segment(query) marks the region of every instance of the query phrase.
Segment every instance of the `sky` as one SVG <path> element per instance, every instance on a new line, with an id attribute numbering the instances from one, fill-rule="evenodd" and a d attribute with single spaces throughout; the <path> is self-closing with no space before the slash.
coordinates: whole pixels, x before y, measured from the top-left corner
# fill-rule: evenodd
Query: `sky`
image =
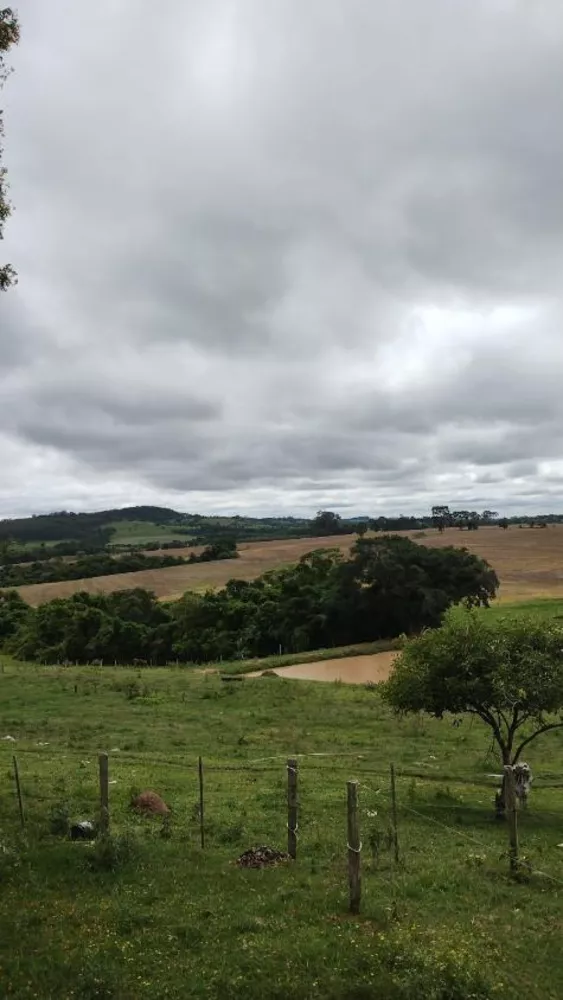
<path id="1" fill-rule="evenodd" d="M 20 0 L 21 44 L 9 59 L 14 68 L 0 98 L 5 111 L 5 160 L 15 207 L 0 252 L 19 272 L 19 286 L 0 296 L 0 516 L 154 503 L 201 513 L 308 515 L 327 507 L 345 516 L 427 512 L 433 504 L 514 512 L 563 511 L 563 7 L 560 0 L 167 0 L 160 6 L 146 0 Z"/>

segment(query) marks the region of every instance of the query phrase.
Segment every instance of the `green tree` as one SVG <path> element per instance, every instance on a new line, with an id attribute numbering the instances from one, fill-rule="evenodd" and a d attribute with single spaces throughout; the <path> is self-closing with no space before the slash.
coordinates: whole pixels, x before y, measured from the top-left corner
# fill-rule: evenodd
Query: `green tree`
<path id="1" fill-rule="evenodd" d="M 438 505 L 432 507 L 432 520 L 433 526 L 438 528 L 439 532 L 442 533 L 446 527 L 452 525 L 452 514 L 451 514 L 448 506 Z"/>
<path id="2" fill-rule="evenodd" d="M 4 641 L 16 633 L 28 615 L 31 609 L 29 607 L 20 596 L 17 591 L 12 590 L 10 591 L 0 592 L 0 643 L 4 643 Z"/>
<path id="3" fill-rule="evenodd" d="M 13 45 L 17 44 L 19 40 L 19 24 L 16 16 L 10 8 L 0 9 L 0 88 L 2 87 L 9 72 L 5 62 L 5 55 Z M 12 209 L 7 198 L 6 171 L 2 165 L 3 147 L 2 142 L 4 130 L 3 125 L 3 114 L 0 108 L 0 239 L 2 241 L 4 224 Z M 11 264 L 0 266 L 0 290 L 6 290 L 16 279 L 15 272 Z"/>
<path id="4" fill-rule="evenodd" d="M 428 548 L 399 535 L 357 540 L 351 551 L 351 559 L 342 563 L 339 572 L 342 581 L 334 610 L 340 625 L 338 632 L 340 642 L 365 641 L 407 633 L 412 634 L 427 626 L 438 627 L 445 611 L 453 604 L 463 602 L 470 606 L 487 606 L 496 593 L 498 579 L 493 569 L 482 559 L 466 550 L 452 547 Z"/>
<path id="5" fill-rule="evenodd" d="M 343 528 L 340 515 L 330 511 L 319 511 L 312 522 L 312 533 L 314 536 L 333 535 L 343 533 Z"/>
<path id="6" fill-rule="evenodd" d="M 490 524 L 497 520 L 499 516 L 498 512 L 491 510 L 483 510 L 481 517 L 483 524 Z"/>
<path id="7" fill-rule="evenodd" d="M 489 619 L 473 611 L 462 613 L 458 610 L 448 612 L 441 628 L 426 632 L 407 641 L 383 690 L 385 699 L 398 711 L 404 713 L 427 712 L 440 719 L 448 712 L 458 715 L 465 713 L 479 717 L 491 730 L 503 765 L 513 765 L 520 760 L 523 752 L 539 735 L 563 726 L 563 629 L 558 624 L 526 617 Z M 498 805 L 504 809 L 504 797 L 502 792 Z"/>

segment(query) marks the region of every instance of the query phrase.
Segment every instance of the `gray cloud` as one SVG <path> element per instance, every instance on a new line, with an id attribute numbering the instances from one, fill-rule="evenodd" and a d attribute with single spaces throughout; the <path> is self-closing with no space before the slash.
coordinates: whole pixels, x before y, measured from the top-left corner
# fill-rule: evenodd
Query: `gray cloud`
<path id="1" fill-rule="evenodd" d="M 439 501 L 517 509 L 560 506 L 562 401 L 563 135 L 559 125 L 563 70 L 563 12 L 558 1 L 482 0 L 463 6 L 444 0 L 367 4 L 361 0 L 235 0 L 170 0 L 167 17 L 156 20 L 146 0 L 88 7 L 65 0 L 28 0 L 21 10 L 23 36 L 6 89 L 6 154 L 17 211 L 7 227 L 5 249 L 20 271 L 20 286 L 0 301 L 0 457 L 6 470 L 0 489 L 1 514 L 109 503 L 167 502 L 183 509 L 310 512 L 324 505 L 361 513 L 422 510 Z"/>

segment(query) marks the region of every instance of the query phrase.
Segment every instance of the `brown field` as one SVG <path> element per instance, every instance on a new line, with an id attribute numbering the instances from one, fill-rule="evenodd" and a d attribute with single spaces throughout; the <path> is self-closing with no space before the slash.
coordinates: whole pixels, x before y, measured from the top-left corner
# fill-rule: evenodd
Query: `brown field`
<path id="1" fill-rule="evenodd" d="M 267 571 L 298 560 L 305 552 L 326 547 L 336 547 L 345 553 L 355 541 L 355 535 L 334 537 L 294 539 L 279 541 L 240 543 L 238 559 L 105 576 L 89 579 L 23 586 L 18 589 L 24 599 L 34 605 L 59 597 L 67 597 L 79 591 L 95 593 L 140 587 L 152 590 L 160 599 L 176 599 L 186 591 L 220 587 L 233 577 L 250 580 Z M 543 530 L 512 527 L 505 532 L 497 527 L 483 528 L 473 533 L 461 532 L 457 529 L 448 529 L 441 535 L 435 530 L 428 530 L 424 538 L 416 538 L 416 533 L 406 533 L 417 541 L 430 546 L 462 545 L 486 559 L 495 569 L 501 582 L 499 599 L 504 602 L 521 601 L 544 597 L 563 597 L 563 525 L 553 525 Z M 178 550 L 178 554 L 186 555 L 189 550 Z"/>

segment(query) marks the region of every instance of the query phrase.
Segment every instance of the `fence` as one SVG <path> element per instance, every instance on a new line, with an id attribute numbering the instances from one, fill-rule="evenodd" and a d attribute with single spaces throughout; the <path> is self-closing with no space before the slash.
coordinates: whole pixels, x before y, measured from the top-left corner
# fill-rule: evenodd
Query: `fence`
<path id="1" fill-rule="evenodd" d="M 563 786 L 560 780 L 535 781 L 528 810 L 517 809 L 511 769 L 507 775 L 507 823 L 497 823 L 494 818 L 493 800 L 500 781 L 493 775 L 431 773 L 388 765 L 359 752 L 338 755 L 324 754 L 221 761 L 125 752 L 114 746 L 103 754 L 61 750 L 42 745 L 13 752 L 13 745 L 0 748 L 4 777 L 0 789 L 0 806 L 3 823 L 24 828 L 30 834 L 64 830 L 66 821 L 95 820 L 101 835 L 136 828 L 140 835 L 150 837 L 161 830 L 138 817 L 129 809 L 132 797 L 147 788 L 156 791 L 171 808 L 165 835 L 180 838 L 189 846 L 207 852 L 228 852 L 230 858 L 244 846 L 272 844 L 286 851 L 289 857 L 310 866 L 311 871 L 330 867 L 345 885 L 346 871 L 351 912 L 360 910 L 362 886 L 378 876 L 390 885 L 405 868 L 420 865 L 425 854 L 439 850 L 445 839 L 468 863 L 478 865 L 488 857 L 516 876 L 534 876 L 563 887 L 563 850 L 550 863 L 549 872 L 529 861 L 527 848 L 561 836 L 563 813 L 547 809 L 549 792 Z"/>

